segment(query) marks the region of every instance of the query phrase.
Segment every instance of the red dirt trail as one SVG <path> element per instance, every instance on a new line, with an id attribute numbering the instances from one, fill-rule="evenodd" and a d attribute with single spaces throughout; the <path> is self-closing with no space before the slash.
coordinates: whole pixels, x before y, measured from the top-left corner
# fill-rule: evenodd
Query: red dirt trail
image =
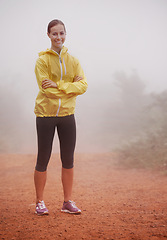
<path id="1" fill-rule="evenodd" d="M 87 240 L 108 239 L 112 240 L 123 239 L 148 240 L 167 239 L 167 177 L 157 172 L 153 172 L 139 169 L 133 169 L 127 170 L 116 166 L 114 162 L 111 154 L 75 154 L 75 178 L 72 199 L 82 211 L 82 215 L 72 215 L 59 212 L 62 206 L 63 196 L 61 181 L 61 166 L 58 154 L 53 154 L 48 169 L 48 178 L 45 190 L 45 203 L 51 213 L 47 216 L 38 216 L 34 214 L 35 204 L 35 193 L 33 181 L 33 171 L 36 159 L 36 155 L 14 155 L 0 154 L 0 239 L 11 240 L 17 239 L 18 240 L 29 239 L 33 240 L 42 239 L 52 240 L 61 239 L 80 240 L 84 239 Z"/>

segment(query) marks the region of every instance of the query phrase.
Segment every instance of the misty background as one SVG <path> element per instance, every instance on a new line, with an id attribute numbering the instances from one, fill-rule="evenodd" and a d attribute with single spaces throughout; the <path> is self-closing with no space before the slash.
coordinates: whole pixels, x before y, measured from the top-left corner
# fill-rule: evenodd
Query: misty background
<path id="1" fill-rule="evenodd" d="M 1 40 L 0 51 L 1 55 L 0 88 L 0 152 L 33 153 L 37 151 L 34 107 L 36 97 L 38 93 L 38 88 L 34 72 L 35 63 L 38 57 L 38 52 L 50 47 L 50 41 L 46 33 L 47 24 L 53 19 L 60 19 L 65 23 L 67 31 L 67 37 L 64 45 L 69 48 L 69 53 L 78 58 L 88 79 L 88 90 L 84 95 L 78 96 L 76 108 L 77 134 L 77 144 L 76 151 L 81 152 L 107 152 L 126 144 L 142 139 L 146 140 L 150 134 L 154 137 L 160 134 L 164 136 L 163 144 L 167 144 L 167 59 L 167 0 L 88 0 L 83 1 L 75 0 L 64 0 L 60 1 L 50 0 L 46 1 L 40 0 L 0 0 L 0 12 Z M 59 151 L 57 136 L 55 136 L 54 153 Z"/>

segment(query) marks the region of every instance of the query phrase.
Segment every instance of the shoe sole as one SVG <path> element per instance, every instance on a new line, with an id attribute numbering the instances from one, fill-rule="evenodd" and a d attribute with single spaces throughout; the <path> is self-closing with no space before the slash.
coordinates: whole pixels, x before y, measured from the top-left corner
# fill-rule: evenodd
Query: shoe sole
<path id="1" fill-rule="evenodd" d="M 49 212 L 39 213 L 36 211 L 35 210 L 35 214 L 39 215 L 37 216 L 49 215 Z"/>
<path id="2" fill-rule="evenodd" d="M 61 210 L 61 212 L 65 213 L 74 214 L 78 215 L 81 214 L 81 211 L 75 212 L 71 212 L 68 210 Z"/>

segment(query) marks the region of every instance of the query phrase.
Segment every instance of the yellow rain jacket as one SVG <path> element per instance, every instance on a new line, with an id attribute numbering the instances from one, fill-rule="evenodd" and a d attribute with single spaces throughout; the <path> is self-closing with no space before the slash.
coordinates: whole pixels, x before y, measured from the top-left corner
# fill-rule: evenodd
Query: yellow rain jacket
<path id="1" fill-rule="evenodd" d="M 65 116 L 69 115 L 74 114 L 75 110 L 76 98 L 79 95 L 83 94 L 87 89 L 87 81 L 83 71 L 78 60 L 72 56 L 67 52 L 69 50 L 65 47 L 63 47 L 60 53 L 60 55 L 56 52 L 50 49 L 39 53 L 39 57 L 37 60 L 35 68 L 35 72 L 39 88 L 39 92 L 35 104 L 35 109 L 34 111 L 37 117 L 61 116 Z M 42 81 L 45 79 L 49 79 L 57 83 L 57 88 L 52 88 L 42 89 Z M 82 80 L 77 82 L 73 82 L 75 76 L 77 75 L 83 78 Z"/>

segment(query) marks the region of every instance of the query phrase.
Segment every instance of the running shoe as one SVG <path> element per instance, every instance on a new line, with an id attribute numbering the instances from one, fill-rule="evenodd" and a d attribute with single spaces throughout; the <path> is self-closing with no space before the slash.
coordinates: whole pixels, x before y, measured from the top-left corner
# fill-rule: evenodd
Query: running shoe
<path id="1" fill-rule="evenodd" d="M 36 211 L 34 212 L 38 215 L 48 215 L 49 213 L 48 209 L 47 209 L 43 200 L 41 201 L 39 201 L 36 206 Z"/>
<path id="2" fill-rule="evenodd" d="M 62 210 L 61 208 L 61 212 L 63 212 L 73 214 L 80 214 L 81 212 L 81 211 L 75 204 L 75 202 L 71 201 L 70 199 L 68 202 L 64 202 L 63 205 Z"/>

